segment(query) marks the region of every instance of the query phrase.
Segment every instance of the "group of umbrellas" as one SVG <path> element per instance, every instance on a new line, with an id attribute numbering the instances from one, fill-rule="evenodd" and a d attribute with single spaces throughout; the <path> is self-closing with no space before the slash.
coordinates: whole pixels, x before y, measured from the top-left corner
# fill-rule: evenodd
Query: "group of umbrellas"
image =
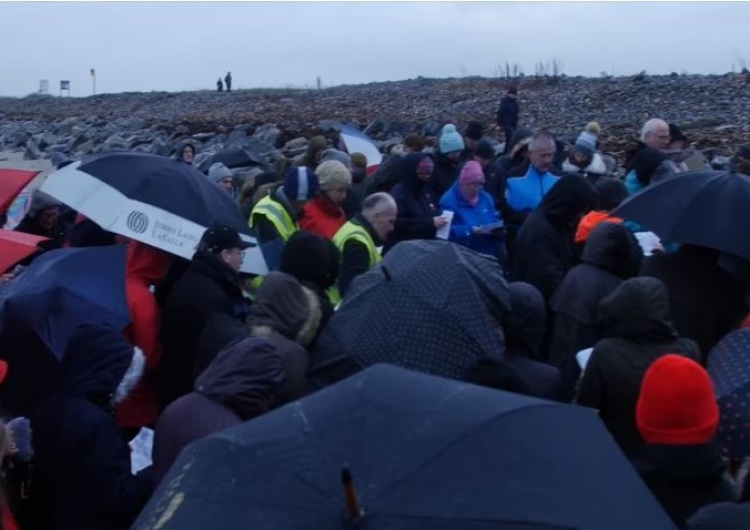
<path id="1" fill-rule="evenodd" d="M 475 359 L 503 355 L 493 347 L 504 340 L 498 321 L 510 306 L 506 282 L 492 261 L 443 240 L 399 244 L 372 270 L 356 279 L 340 308 L 321 337 L 311 375 L 331 385 L 310 396 L 247 423 L 192 444 L 182 454 L 133 528 L 339 528 L 346 526 L 376 528 L 484 528 L 538 530 L 589 528 L 673 528 L 671 522 L 617 447 L 594 411 L 477 387 L 460 380 Z M 0 356 L 14 366 L 0 391 L 3 402 L 22 414 L 56 384 L 67 339 L 89 317 L 123 328 L 129 321 L 124 288 L 124 246 L 52 250 L 45 253 L 0 292 Z M 89 156 L 50 175 L 40 189 L 111 231 L 190 260 L 206 227 L 217 221 L 235 228 L 247 242 L 255 243 L 245 220 L 229 197 L 188 164 L 157 156 L 121 152 Z M 665 240 L 703 245 L 750 259 L 741 230 L 750 215 L 750 177 L 714 172 L 687 174 L 655 184 L 625 202 L 614 214 L 642 224 Z M 720 355 L 711 371 L 725 383 L 717 386 L 720 396 L 750 390 Z M 267 272 L 262 246 L 254 245 L 246 254 L 242 270 L 258 274 Z M 24 234 L 0 234 L 0 243 L 29 246 Z M 750 367 L 750 337 L 744 335 L 729 350 L 741 349 Z"/>

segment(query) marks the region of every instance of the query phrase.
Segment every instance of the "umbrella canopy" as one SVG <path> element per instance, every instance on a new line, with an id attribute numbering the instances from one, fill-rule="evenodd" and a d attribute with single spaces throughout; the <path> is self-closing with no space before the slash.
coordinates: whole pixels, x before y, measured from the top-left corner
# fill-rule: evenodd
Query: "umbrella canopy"
<path id="1" fill-rule="evenodd" d="M 367 171 L 370 175 L 375 172 L 379 166 L 382 160 L 382 155 L 377 146 L 369 136 L 353 127 L 342 125 L 340 128 L 340 135 L 345 145 L 347 150 L 350 154 L 358 152 L 363 154 L 367 157 L 368 165 Z"/>
<path id="2" fill-rule="evenodd" d="M 16 169 L 4 169 L 0 168 L 0 212 L 6 212 L 16 198 L 21 192 L 40 172 Z"/>
<path id="3" fill-rule="evenodd" d="M 663 240 L 709 247 L 750 260 L 750 243 L 745 232 L 750 223 L 750 178 L 746 175 L 720 171 L 705 171 L 681 174 L 650 185 L 644 190 L 628 199 L 612 212 L 612 216 L 627 219 L 643 225 L 660 236 Z"/>
<path id="4" fill-rule="evenodd" d="M 719 444 L 732 458 L 742 458 L 750 456 L 750 329 L 740 329 L 728 334 L 712 349 L 708 357 L 708 370 L 714 385 L 721 413 L 721 417 L 717 437 Z"/>
<path id="5" fill-rule="evenodd" d="M 326 326 L 318 341 L 310 374 L 323 383 L 338 380 L 374 363 L 389 363 L 426 373 L 461 379 L 480 357 L 503 358 L 504 340 L 501 322 L 510 305 L 508 288 L 496 260 L 446 241 L 403 241 L 389 251 L 382 262 L 353 281 L 341 306 Z"/>
<path id="6" fill-rule="evenodd" d="M 202 171 L 206 171 L 215 163 L 222 163 L 231 169 L 240 167 L 257 166 L 264 166 L 268 165 L 267 156 L 275 151 L 273 147 L 267 144 L 254 143 L 250 143 L 240 147 L 234 147 L 223 150 L 210 157 L 201 163 L 198 169 Z"/>
<path id="7" fill-rule="evenodd" d="M 191 259 L 202 234 L 211 224 L 220 223 L 236 229 L 246 241 L 255 244 L 241 211 L 228 195 L 206 179 L 204 175 L 190 165 L 165 157 L 147 154 L 126 152 L 114 152 L 92 156 L 81 162 L 75 162 L 50 175 L 40 189 L 90 218 L 105 230 L 131 238 L 184 258 Z M 246 251 L 242 266 L 242 272 L 265 274 L 267 269 L 261 250 L 256 244 Z"/>
<path id="8" fill-rule="evenodd" d="M 340 477 L 343 467 L 350 471 L 357 506 L 363 514 L 361 527 L 373 530 L 498 529 L 503 530 L 596 529 L 619 530 L 642 528 L 651 530 L 674 529 L 672 523 L 616 445 L 593 410 L 501 392 L 381 364 L 299 401 L 186 447 L 132 528 L 136 529 L 230 528 L 320 530 L 347 528 L 344 516 L 347 504 Z"/>
<path id="9" fill-rule="evenodd" d="M 3 405 L 18 411 L 29 411 L 39 394 L 47 390 L 57 377 L 56 370 L 72 334 L 80 325 L 93 322 L 109 324 L 118 329 L 124 328 L 131 320 L 125 292 L 125 261 L 126 249 L 123 244 L 105 247 L 71 248 L 48 251 L 37 258 L 16 279 L 0 288 L 0 358 L 8 362 L 10 368 L 8 377 L 1 387 Z"/>
<path id="10" fill-rule="evenodd" d="M 38 251 L 38 244 L 49 239 L 49 238 L 8 230 L 0 229 L 0 274 L 4 273 L 19 262 Z"/>

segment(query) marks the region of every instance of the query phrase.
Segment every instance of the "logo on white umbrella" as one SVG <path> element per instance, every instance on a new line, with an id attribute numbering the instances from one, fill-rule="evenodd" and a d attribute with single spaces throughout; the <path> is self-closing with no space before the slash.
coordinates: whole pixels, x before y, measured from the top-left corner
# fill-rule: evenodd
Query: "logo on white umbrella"
<path id="1" fill-rule="evenodd" d="M 147 230 L 149 222 L 148 217 L 144 213 L 136 211 L 132 211 L 128 216 L 126 222 L 129 229 L 138 234 L 143 234 Z"/>

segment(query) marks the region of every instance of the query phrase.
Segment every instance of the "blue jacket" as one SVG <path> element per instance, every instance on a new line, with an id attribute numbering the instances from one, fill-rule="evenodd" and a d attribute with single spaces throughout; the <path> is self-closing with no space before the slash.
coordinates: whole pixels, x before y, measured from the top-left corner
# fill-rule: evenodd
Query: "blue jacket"
<path id="1" fill-rule="evenodd" d="M 529 212 L 538 206 L 544 196 L 560 178 L 549 172 L 541 174 L 531 164 L 526 174 L 522 177 L 507 178 L 507 202 L 513 210 L 520 212 Z"/>
<path id="2" fill-rule="evenodd" d="M 471 206 L 460 194 L 457 181 L 442 197 L 440 201 L 441 210 L 449 210 L 454 212 L 450 232 L 449 240 L 480 253 L 495 256 L 501 240 L 494 236 L 488 235 L 472 235 L 472 227 L 495 223 L 501 220 L 495 210 L 494 201 L 490 194 L 482 190 L 480 194 L 479 201 L 476 206 Z"/>

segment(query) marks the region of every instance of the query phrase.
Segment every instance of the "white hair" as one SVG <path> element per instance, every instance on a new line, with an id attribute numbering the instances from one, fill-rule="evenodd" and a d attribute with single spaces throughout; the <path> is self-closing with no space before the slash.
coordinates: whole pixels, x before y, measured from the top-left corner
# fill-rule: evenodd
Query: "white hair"
<path id="1" fill-rule="evenodd" d="M 650 133 L 654 133 L 659 128 L 670 128 L 667 122 L 661 119 L 657 118 L 652 118 L 645 122 L 642 128 L 640 136 L 640 141 L 644 143 L 646 136 Z"/>
<path id="2" fill-rule="evenodd" d="M 547 144 L 549 143 L 556 147 L 556 141 L 554 135 L 547 131 L 537 131 L 532 137 L 529 146 L 529 151 L 536 151 L 540 148 L 542 144 Z"/>

